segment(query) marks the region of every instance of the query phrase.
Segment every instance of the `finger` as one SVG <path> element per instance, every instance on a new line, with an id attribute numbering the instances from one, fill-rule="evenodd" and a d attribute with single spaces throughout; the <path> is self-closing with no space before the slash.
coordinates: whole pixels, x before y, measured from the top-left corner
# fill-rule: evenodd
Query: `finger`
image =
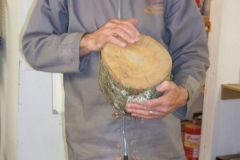
<path id="1" fill-rule="evenodd" d="M 119 27 L 117 29 L 116 27 L 113 31 L 113 34 L 119 37 L 125 41 L 130 44 L 132 44 L 138 41 L 139 41 L 139 35 L 135 35 L 131 34 L 131 30 L 130 30 L 127 28 L 121 27 L 123 28 Z"/>
<path id="2" fill-rule="evenodd" d="M 127 43 L 132 44 L 136 42 L 136 38 L 135 40 L 136 37 L 128 33 L 130 33 L 126 27 L 124 30 L 124 27 L 116 27 L 118 28 L 114 28 L 112 31 L 113 35 L 114 35 L 122 39 L 127 42 Z"/>
<path id="3" fill-rule="evenodd" d="M 137 22 L 137 20 L 136 19 L 124 20 L 120 20 L 114 19 L 111 21 L 112 25 L 113 26 L 111 26 L 115 33 L 116 34 L 120 37 L 125 40 L 129 43 L 134 43 L 138 41 L 139 40 L 139 36 L 140 34 L 136 27 L 135 26 Z"/>
<path id="4" fill-rule="evenodd" d="M 170 81 L 164 81 L 156 87 L 156 90 L 159 92 L 165 92 L 169 90 L 173 90 L 176 86 L 177 87 L 175 83 Z"/>
<path id="5" fill-rule="evenodd" d="M 136 102 L 130 102 L 132 103 L 127 103 L 126 105 L 126 109 L 132 109 L 141 110 L 145 110 L 149 107 L 142 105 L 142 103 Z"/>
<path id="6" fill-rule="evenodd" d="M 148 100 L 142 103 L 143 106 L 145 106 L 145 109 L 152 110 L 158 110 L 156 108 L 160 106 L 163 106 L 165 102 L 165 96 L 164 95 L 160 97 L 154 99 Z"/>
<path id="7" fill-rule="evenodd" d="M 143 102 L 136 102 L 138 101 L 127 103 L 126 106 L 128 108 L 133 108 L 137 109 L 150 110 L 156 110 L 155 108 L 159 106 L 163 106 L 164 105 L 166 100 L 167 100 L 167 95 L 164 95 L 160 96 L 160 97 L 148 100 L 146 100 Z"/>
<path id="8" fill-rule="evenodd" d="M 166 106 L 157 106 L 158 102 L 156 100 L 156 106 L 152 107 L 147 106 L 139 105 L 136 103 L 128 103 L 126 106 L 126 111 L 132 114 L 132 116 L 137 116 L 138 118 L 140 114 L 141 116 L 139 117 L 145 118 L 150 115 L 152 116 L 156 116 L 160 118 L 161 118 L 165 116 L 171 112 L 171 108 L 170 108 Z M 152 101 L 151 99 L 150 101 Z"/>
<path id="9" fill-rule="evenodd" d="M 147 116 L 149 115 L 149 111 L 148 110 L 144 110 L 132 108 L 130 109 L 128 108 L 126 109 L 128 113 L 134 114 L 138 115 Z"/>
<path id="10" fill-rule="evenodd" d="M 114 44 L 120 47 L 126 47 L 127 44 L 125 44 L 127 43 L 119 39 L 114 36 L 109 36 L 107 42 L 110 43 Z"/>
<path id="11" fill-rule="evenodd" d="M 137 29 L 136 30 L 137 20 L 134 18 L 126 20 L 122 19 L 112 19 L 111 21 L 112 23 L 121 24 L 122 25 L 123 24 L 129 27 L 130 28 L 131 28 L 137 32 L 135 33 L 139 33 Z"/>
<path id="12" fill-rule="evenodd" d="M 169 100 L 168 96 L 164 96 L 166 95 L 163 96 L 156 99 L 152 99 L 145 102 L 144 102 L 143 106 L 144 104 L 143 110 L 147 110 L 151 111 L 150 110 L 159 114 L 159 115 L 164 116 L 172 112 L 172 110 L 171 103 L 173 102 L 169 102 Z M 133 107 L 130 109 L 139 109 L 134 106 L 134 105 L 130 105 Z"/>
<path id="13" fill-rule="evenodd" d="M 125 29 L 127 33 L 135 38 L 139 38 L 138 37 L 140 34 L 136 27 L 137 23 L 137 20 L 135 19 L 129 19 L 131 20 L 123 21 L 124 25 L 122 26 L 124 30 Z"/>
<path id="14" fill-rule="evenodd" d="M 158 119 L 163 117 L 154 116 L 150 116 L 136 115 L 132 116 L 134 115 L 131 116 L 138 118 L 143 118 L 149 120 Z"/>
<path id="15" fill-rule="evenodd" d="M 163 115 L 157 112 L 149 111 L 149 113 L 148 114 L 144 114 L 132 113 L 132 116 L 135 117 L 149 119 L 155 119 L 164 117 L 166 115 Z"/>
<path id="16" fill-rule="evenodd" d="M 130 108 L 125 109 L 127 110 L 127 112 L 132 114 L 135 115 L 150 116 L 159 116 L 166 115 L 161 112 L 157 112 L 156 110 L 146 110 L 140 109 Z"/>
<path id="17" fill-rule="evenodd" d="M 160 99 L 160 97 L 156 99 L 147 100 L 143 102 L 139 103 L 141 102 L 135 102 L 127 103 L 126 105 L 126 109 L 130 109 L 130 110 L 132 109 L 139 110 L 143 110 L 147 111 L 146 110 L 150 111 L 150 110 L 154 111 L 158 111 L 160 110 L 161 112 L 161 107 L 158 106 L 162 106 L 164 105 L 164 101 L 166 101 L 161 97 Z"/>
<path id="18" fill-rule="evenodd" d="M 129 43 L 131 44 L 135 43 L 135 39 L 130 35 L 125 31 L 127 30 L 125 30 L 120 27 L 114 27 L 110 28 L 106 28 L 102 29 L 101 35 L 103 38 L 99 39 L 104 42 L 104 40 L 105 38 L 105 41 L 111 43 L 115 41 L 120 41 L 118 42 L 122 41 L 122 43 L 127 44 L 125 43 Z M 114 37 L 115 40 L 113 41 L 112 41 Z M 124 46 L 125 47 L 127 45 L 124 45 Z M 116 40 L 117 38 L 119 40 Z"/>

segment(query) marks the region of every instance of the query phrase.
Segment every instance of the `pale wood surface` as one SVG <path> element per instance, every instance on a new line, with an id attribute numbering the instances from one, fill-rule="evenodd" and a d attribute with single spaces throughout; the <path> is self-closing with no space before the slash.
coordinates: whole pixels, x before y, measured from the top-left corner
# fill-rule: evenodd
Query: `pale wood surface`
<path id="1" fill-rule="evenodd" d="M 222 100 L 231 99 L 240 99 L 240 85 L 228 84 L 222 84 L 221 98 Z"/>
<path id="2" fill-rule="evenodd" d="M 170 56 L 166 49 L 158 42 L 149 36 L 145 35 L 141 35 L 139 42 L 132 44 L 128 44 L 126 48 L 122 48 L 112 44 L 107 44 L 103 49 L 101 53 L 102 55 L 102 60 L 104 64 L 108 67 L 109 71 L 115 79 L 118 82 L 127 88 L 140 89 L 145 89 L 153 86 L 161 82 L 171 71 L 172 65 L 172 61 Z"/>

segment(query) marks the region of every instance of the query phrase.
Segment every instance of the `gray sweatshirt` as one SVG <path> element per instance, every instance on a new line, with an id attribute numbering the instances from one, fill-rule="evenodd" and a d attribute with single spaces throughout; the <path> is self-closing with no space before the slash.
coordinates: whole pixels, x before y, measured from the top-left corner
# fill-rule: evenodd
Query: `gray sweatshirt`
<path id="1" fill-rule="evenodd" d="M 106 100 L 103 94 L 99 89 L 98 79 L 99 71 L 99 52 L 93 52 L 79 59 L 79 43 L 84 33 L 95 31 L 112 18 L 118 18 L 118 0 L 38 0 L 29 20 L 28 26 L 23 37 L 23 51 L 26 59 L 33 68 L 40 71 L 49 72 L 57 72 L 64 73 L 65 105 L 66 138 L 67 140 L 69 160 L 119 160 L 123 155 L 123 144 L 121 132 L 121 118 L 113 118 L 111 114 L 115 111 Z M 202 19 L 194 0 L 122 0 L 121 18 L 125 19 L 136 18 L 138 21 L 137 28 L 141 34 L 146 34 L 154 38 L 162 44 L 169 52 L 172 58 L 173 66 L 172 73 L 174 77 L 173 81 L 177 84 L 187 88 L 189 93 L 189 98 L 187 104 L 162 119 L 152 120 L 148 120 L 140 119 L 136 120 L 126 119 L 126 134 L 129 159 L 136 160 L 185 160 L 181 137 L 181 125 L 179 119 L 184 117 L 187 111 L 199 95 L 204 84 L 206 71 L 209 66 L 207 40 Z"/>

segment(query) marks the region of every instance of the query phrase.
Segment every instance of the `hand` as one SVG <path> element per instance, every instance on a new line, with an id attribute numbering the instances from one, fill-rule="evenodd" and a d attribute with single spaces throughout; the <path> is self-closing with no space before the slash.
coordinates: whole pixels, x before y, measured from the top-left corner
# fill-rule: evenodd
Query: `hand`
<path id="1" fill-rule="evenodd" d="M 137 29 L 136 28 L 137 20 L 135 19 L 124 20 L 122 19 L 111 19 L 100 28 L 94 32 L 85 34 L 82 38 L 80 42 L 80 48 L 81 48 L 80 52 L 80 56 L 82 56 L 92 51 L 99 51 L 103 48 L 106 43 L 111 43 L 121 47 L 125 47 L 127 42 L 128 43 L 132 44 L 138 41 L 139 39 L 139 35 L 140 35 Z M 122 40 L 118 39 L 121 38 Z"/>
<path id="2" fill-rule="evenodd" d="M 151 119 L 163 118 L 164 117 L 175 110 L 176 109 L 186 104 L 188 97 L 188 93 L 187 89 L 181 86 L 177 86 L 174 82 L 169 81 L 165 81 L 156 87 L 157 92 L 161 92 L 165 93 L 161 96 L 155 99 L 148 100 L 144 102 L 140 103 L 134 101 L 126 104 L 126 108 L 127 112 L 131 113 L 132 116 L 140 118 Z"/>

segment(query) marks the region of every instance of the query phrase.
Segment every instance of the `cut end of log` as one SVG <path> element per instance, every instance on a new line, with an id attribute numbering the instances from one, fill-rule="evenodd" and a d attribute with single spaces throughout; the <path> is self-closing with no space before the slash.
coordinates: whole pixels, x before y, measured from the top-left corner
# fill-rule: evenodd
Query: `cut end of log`
<path id="1" fill-rule="evenodd" d="M 102 55 L 102 60 L 109 70 L 109 71 L 117 82 L 121 84 L 127 88 L 140 89 L 146 89 L 162 82 L 165 77 L 171 72 L 172 64 L 171 58 L 169 54 L 165 48 L 158 42 L 154 39 L 149 36 L 145 35 L 141 35 L 140 39 L 137 43 L 133 44 L 129 44 L 124 48 L 122 48 L 112 44 L 107 44 L 103 49 L 101 53 Z"/>

